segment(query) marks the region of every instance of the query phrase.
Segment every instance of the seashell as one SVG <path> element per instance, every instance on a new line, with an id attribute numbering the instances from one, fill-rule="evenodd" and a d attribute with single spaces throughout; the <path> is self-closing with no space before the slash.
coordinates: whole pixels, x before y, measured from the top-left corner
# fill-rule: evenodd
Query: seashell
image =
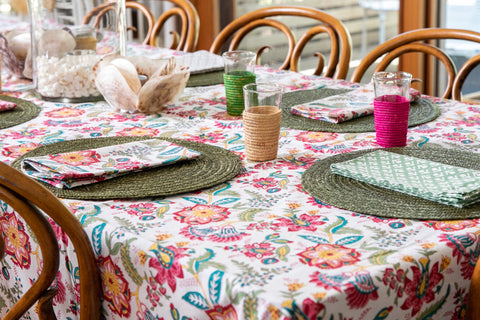
<path id="1" fill-rule="evenodd" d="M 156 71 L 164 66 L 169 61 L 166 59 L 154 59 L 142 56 L 130 56 L 126 58 L 134 64 L 137 70 L 138 74 L 147 76 L 147 78 L 150 78 Z"/>
<path id="2" fill-rule="evenodd" d="M 149 79 L 142 85 L 139 79 L 138 66 L 134 66 L 131 59 L 121 58 L 114 55 L 105 57 L 95 65 L 94 69 L 95 75 L 95 83 L 98 89 L 102 94 L 107 102 L 116 109 L 126 110 L 131 112 L 138 111 L 149 114 L 160 112 L 180 94 L 184 89 L 189 77 L 189 67 L 182 65 L 177 65 L 174 57 L 168 60 L 162 60 L 162 64 L 154 71 L 152 67 L 149 71 Z M 141 61 L 139 60 L 133 59 L 133 61 Z"/>
<path id="3" fill-rule="evenodd" d="M 47 55 L 51 57 L 61 57 L 66 53 L 73 50 L 76 46 L 76 42 L 75 39 L 70 32 L 62 29 L 53 29 L 44 31 L 39 40 L 38 45 L 38 55 Z"/>
<path id="4" fill-rule="evenodd" d="M 31 47 L 31 41 L 30 32 L 21 31 L 17 30 L 13 30 L 5 33 L 5 38 L 7 39 L 9 47 L 18 59 L 24 61 Z"/>
<path id="5" fill-rule="evenodd" d="M 135 111 L 138 100 L 137 94 L 133 91 L 119 69 L 113 65 L 109 65 L 103 66 L 99 71 L 95 79 L 95 83 L 99 91 L 110 105 L 117 110 Z"/>
<path id="6" fill-rule="evenodd" d="M 135 67 L 130 61 L 124 58 L 114 58 L 109 64 L 116 67 L 120 72 L 127 82 L 132 91 L 137 94 L 142 86 Z"/>
<path id="7" fill-rule="evenodd" d="M 8 41 L 4 35 L 0 34 L 0 51 L 2 63 L 3 70 L 4 70 L 8 77 L 15 77 L 22 78 L 22 73 L 24 69 L 25 62 L 18 59 L 8 45 Z"/>

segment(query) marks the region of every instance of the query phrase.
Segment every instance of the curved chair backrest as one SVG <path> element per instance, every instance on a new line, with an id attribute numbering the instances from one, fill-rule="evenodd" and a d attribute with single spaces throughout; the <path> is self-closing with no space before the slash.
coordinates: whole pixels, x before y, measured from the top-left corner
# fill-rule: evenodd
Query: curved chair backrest
<path id="1" fill-rule="evenodd" d="M 188 0 L 164 0 L 175 4 L 175 7 L 169 9 L 162 13 L 156 20 L 149 38 L 149 44 L 153 46 L 157 46 L 157 39 L 162 28 L 166 24 L 164 23 L 172 17 L 178 17 L 181 21 L 180 26 L 181 30 L 179 35 L 176 31 L 169 31 L 173 36 L 173 41 L 169 48 L 189 52 L 195 51 L 198 42 L 200 25 L 200 21 L 198 13 L 194 5 Z"/>
<path id="2" fill-rule="evenodd" d="M 394 59 L 406 53 L 413 52 L 421 52 L 436 57 L 444 66 L 447 73 L 447 86 L 441 98 L 451 98 L 454 80 L 456 75 L 456 68 L 451 57 L 445 51 L 431 43 L 433 40 L 452 39 L 456 39 L 480 43 L 480 33 L 468 30 L 443 28 L 426 28 L 406 32 L 396 36 L 379 45 L 363 58 L 358 66 L 352 74 L 351 81 L 360 83 L 368 68 L 372 65 L 380 58 L 382 58 L 375 68 L 373 72 L 384 71 Z M 417 76 L 413 75 L 414 79 Z"/>
<path id="3" fill-rule="evenodd" d="M 344 24 L 336 18 L 323 11 L 314 8 L 298 6 L 272 6 L 274 7 L 261 8 L 246 14 L 236 19 L 229 24 L 218 34 L 210 48 L 210 52 L 220 54 L 225 44 L 229 43 L 228 50 L 234 50 L 238 48 L 241 41 L 251 31 L 260 27 L 269 27 L 274 28 L 280 31 L 286 36 L 288 43 L 288 50 L 287 55 L 280 68 L 298 71 L 298 64 L 303 50 L 309 41 L 315 36 L 319 34 L 326 34 L 330 40 L 330 54 L 327 67 L 324 76 L 339 79 L 345 79 L 347 74 L 351 57 L 352 44 L 350 35 Z M 320 22 L 309 29 L 296 41 L 293 33 L 288 26 L 281 22 L 271 18 L 280 16 L 296 16 L 314 19 Z M 314 75 L 321 75 L 323 71 L 325 63 L 325 59 L 321 53 L 317 52 L 315 54 L 319 59 Z M 257 63 L 259 63 L 261 54 L 267 47 L 263 46 L 257 50 Z"/>
<path id="4" fill-rule="evenodd" d="M 474 269 L 471 280 L 470 288 L 469 295 L 468 293 L 469 299 L 467 305 L 467 312 L 466 319 L 473 320 L 480 320 L 480 303 L 478 303 L 478 299 L 480 296 L 480 263 L 477 262 Z"/>
<path id="5" fill-rule="evenodd" d="M 100 319 L 101 313 L 101 303 L 102 291 L 100 274 L 96 264 L 92 247 L 81 224 L 63 203 L 44 187 L 19 171 L 0 161 L 0 199 L 12 208 L 12 213 L 20 215 L 35 235 L 41 250 L 43 261 L 42 269 L 39 277 L 28 290 L 2 318 L 4 320 L 20 319 L 38 300 L 38 310 L 40 319 L 56 319 L 53 311 L 52 300 L 56 294 L 56 290 L 49 289 L 57 274 L 59 267 L 59 248 L 55 233 L 46 217 L 50 217 L 66 233 L 73 245 L 76 253 L 79 265 L 80 305 L 80 320 L 95 319 Z M 2 260 L 7 252 L 5 242 L 10 240 L 0 233 L 0 257 Z"/>
<path id="6" fill-rule="evenodd" d="M 462 97 L 462 93 L 461 91 L 464 83 L 467 78 L 473 69 L 474 70 L 480 63 L 480 55 L 477 55 L 470 58 L 465 62 L 457 73 L 453 85 L 452 94 L 452 98 L 459 101 L 465 100 Z M 473 101 L 473 100 L 469 102 L 473 102 L 478 103 L 478 101 Z"/>
<path id="7" fill-rule="evenodd" d="M 144 44 L 148 44 L 153 30 L 154 24 L 154 17 L 151 11 L 143 4 L 136 1 L 129 1 L 131 0 L 125 2 L 125 7 L 127 14 L 133 11 L 141 12 L 147 24 L 147 32 L 144 39 L 142 43 Z M 102 4 L 93 8 L 84 16 L 82 24 L 91 24 L 95 27 L 99 26 L 101 21 L 105 14 L 111 10 L 115 10 L 115 9 L 112 3 L 106 2 Z M 131 30 L 136 31 L 136 26 L 127 26 L 127 30 Z"/>

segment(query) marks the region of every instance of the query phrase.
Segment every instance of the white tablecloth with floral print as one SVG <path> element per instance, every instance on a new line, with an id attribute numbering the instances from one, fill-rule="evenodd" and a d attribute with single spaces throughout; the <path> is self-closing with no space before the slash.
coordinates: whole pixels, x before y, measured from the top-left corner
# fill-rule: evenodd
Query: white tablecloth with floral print
<path id="1" fill-rule="evenodd" d="M 480 251 L 478 244 L 480 224 L 478 219 L 459 221 L 426 221 L 378 218 L 336 208 L 315 199 L 306 193 L 301 186 L 302 173 L 316 161 L 340 153 L 377 147 L 374 132 L 360 133 L 312 132 L 282 128 L 277 160 L 261 163 L 249 162 L 244 157 L 244 144 L 241 118 L 227 116 L 223 85 L 187 88 L 179 101 L 157 116 L 116 112 L 104 102 L 72 104 L 39 101 L 29 92 L 11 94 L 37 102 L 43 109 L 38 117 L 26 123 L 0 131 L 1 160 L 8 163 L 38 146 L 64 140 L 94 137 L 135 136 L 172 137 L 210 144 L 231 150 L 242 158 L 243 171 L 233 180 L 205 190 L 163 198 L 99 201 L 63 200 L 83 225 L 92 242 L 104 283 L 103 312 L 106 319 L 407 319 L 415 318 L 461 319 L 464 315 L 471 275 Z M 480 152 L 480 107 L 431 97 L 442 109 L 442 115 L 434 121 L 408 130 L 408 145 L 434 144 L 445 147 Z M 36 243 L 26 235 L 16 242 L 9 241 L 9 231 L 23 236 L 11 209 L 1 206 L 0 227 L 7 240 L 8 258 L 0 263 L 0 316 L 36 277 L 41 262 Z M 61 271 L 53 285 L 59 289 L 53 305 L 59 319 L 78 319 L 78 297 L 75 260 L 69 240 L 56 228 L 62 254 Z M 358 88 L 358 84 L 259 67 L 257 73 L 260 80 L 280 83 L 288 91 L 314 88 L 325 84 L 330 88 Z M 148 54 L 153 57 L 168 56 L 173 52 L 136 45 L 129 47 L 129 54 Z"/>

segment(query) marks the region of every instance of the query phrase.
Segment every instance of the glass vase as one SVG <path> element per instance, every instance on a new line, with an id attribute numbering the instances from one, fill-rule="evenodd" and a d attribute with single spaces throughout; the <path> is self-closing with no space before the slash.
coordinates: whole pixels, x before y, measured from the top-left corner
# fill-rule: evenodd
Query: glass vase
<path id="1" fill-rule="evenodd" d="M 95 64 L 104 56 L 110 54 L 126 55 L 126 47 L 125 0 L 106 1 L 98 4 L 94 1 L 28 0 L 31 19 L 32 59 L 33 72 L 32 77 L 35 89 L 42 99 L 49 101 L 64 102 L 81 102 L 102 100 L 102 96 L 95 86 Z"/>

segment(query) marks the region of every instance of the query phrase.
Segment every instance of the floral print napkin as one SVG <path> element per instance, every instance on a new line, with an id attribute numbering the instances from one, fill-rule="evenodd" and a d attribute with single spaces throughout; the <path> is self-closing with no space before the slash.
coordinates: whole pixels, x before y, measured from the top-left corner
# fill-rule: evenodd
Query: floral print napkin
<path id="1" fill-rule="evenodd" d="M 17 104 L 15 103 L 2 100 L 0 100 L 0 112 L 10 110 L 15 108 L 16 106 L 17 108 Z"/>
<path id="2" fill-rule="evenodd" d="M 373 104 L 374 94 L 371 86 L 365 86 L 364 88 L 353 90 L 349 92 L 320 99 L 307 103 L 293 106 L 290 113 L 317 120 L 325 121 L 333 123 L 338 123 L 373 114 L 374 108 Z M 411 89 L 410 94 L 412 101 L 420 99 L 420 94 L 417 90 Z"/>
<path id="3" fill-rule="evenodd" d="M 98 182 L 117 177 L 128 173 L 170 164 L 199 157 L 200 153 L 164 140 L 152 139 L 99 148 L 27 158 L 24 159 L 21 165 L 22 171 L 33 178 L 45 182 L 58 188 L 73 188 L 79 186 Z"/>
<path id="4" fill-rule="evenodd" d="M 480 171 L 455 166 L 381 150 L 377 150 L 354 159 L 338 163 L 331 164 L 331 172 L 367 183 L 433 201 L 462 208 L 480 201 Z"/>

